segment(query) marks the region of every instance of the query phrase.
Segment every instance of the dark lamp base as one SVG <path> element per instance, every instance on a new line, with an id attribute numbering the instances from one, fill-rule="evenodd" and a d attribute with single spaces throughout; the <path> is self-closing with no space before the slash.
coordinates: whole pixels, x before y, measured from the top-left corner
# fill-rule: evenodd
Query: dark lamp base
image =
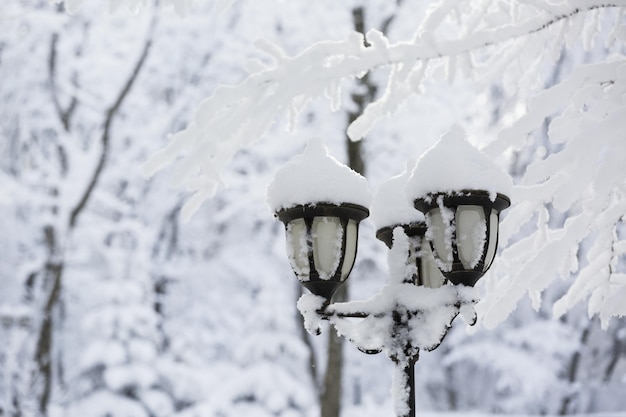
<path id="1" fill-rule="evenodd" d="M 330 302 L 334 294 L 339 287 L 343 283 L 338 281 L 324 280 L 319 279 L 315 280 L 305 281 L 300 281 L 302 285 L 306 288 L 312 293 L 319 296 L 323 297 Z"/>
<path id="2" fill-rule="evenodd" d="M 454 267 L 453 270 L 449 272 L 443 272 L 443 274 L 452 284 L 457 285 L 461 284 L 462 285 L 470 287 L 473 287 L 479 279 L 486 273 L 481 270 L 475 270 L 471 271 L 465 270 L 454 270 Z M 461 264 L 459 268 L 464 268 Z"/>

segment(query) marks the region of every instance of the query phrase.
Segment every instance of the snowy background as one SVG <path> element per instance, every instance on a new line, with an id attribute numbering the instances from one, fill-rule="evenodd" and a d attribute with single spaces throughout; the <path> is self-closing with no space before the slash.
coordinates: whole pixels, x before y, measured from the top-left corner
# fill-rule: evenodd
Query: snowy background
<path id="1" fill-rule="evenodd" d="M 372 190 L 404 170 L 454 124 L 462 125 L 474 146 L 482 149 L 514 178 L 513 205 L 503 215 L 499 254 L 490 273 L 480 283 L 479 324 L 471 331 L 459 320 L 438 350 L 422 354 L 416 367 L 417 409 L 423 415 L 619 413 L 626 411 L 626 236 L 626 1 L 539 2 L 530 0 L 414 1 L 209 1 L 69 0 L 63 5 L 40 0 L 16 0 L 0 4 L 0 412 L 2 416 L 186 417 L 203 416 L 319 416 L 327 354 L 326 334 L 313 338 L 304 333 L 296 302 L 302 291 L 286 259 L 284 230 L 266 204 L 266 190 L 275 173 L 313 137 L 319 137 L 334 158 L 347 163 L 347 136 L 361 141 L 366 177 Z M 391 416 L 391 363 L 382 355 L 368 356 L 346 343 L 342 377 L 342 416 Z M 386 249 L 369 218 L 361 224 L 358 258 L 350 279 L 350 300 L 367 299 L 383 287 L 387 279 Z M 375 102 L 363 111 L 359 99 Z"/>

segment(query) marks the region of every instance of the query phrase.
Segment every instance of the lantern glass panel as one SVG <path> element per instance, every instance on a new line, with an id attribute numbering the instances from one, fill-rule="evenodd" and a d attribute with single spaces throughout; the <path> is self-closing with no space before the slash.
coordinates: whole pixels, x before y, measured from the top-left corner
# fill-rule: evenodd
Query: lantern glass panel
<path id="1" fill-rule="evenodd" d="M 421 249 L 419 253 L 421 268 L 419 272 L 422 283 L 426 287 L 433 288 L 437 288 L 444 284 L 445 279 L 436 264 L 432 250 L 428 241 L 425 237 L 422 238 Z"/>
<path id="2" fill-rule="evenodd" d="M 432 234 L 431 239 L 436 255 L 441 263 L 439 266 L 443 271 L 451 271 L 452 259 L 453 261 L 451 238 L 451 231 L 452 233 L 450 222 L 442 216 L 441 208 L 435 208 L 428 215 L 430 224 L 429 225 L 430 233 Z"/>
<path id="3" fill-rule="evenodd" d="M 486 234 L 485 212 L 482 206 L 474 205 L 465 205 L 457 208 L 456 213 L 456 231 L 457 247 L 459 258 L 463 265 L 467 269 L 474 269 L 480 261 L 484 251 Z"/>
<path id="4" fill-rule="evenodd" d="M 288 223 L 286 236 L 287 240 L 286 245 L 288 257 L 292 268 L 300 280 L 307 281 L 309 278 L 310 271 L 308 254 L 309 250 L 307 239 L 307 228 L 304 219 L 300 218 Z"/>
<path id="5" fill-rule="evenodd" d="M 338 267 L 341 256 L 343 234 L 343 230 L 340 219 L 336 217 L 330 217 L 322 216 L 320 217 L 315 217 L 312 224 L 313 248 L 315 267 L 321 279 L 330 279 L 335 273 Z"/>
<path id="6" fill-rule="evenodd" d="M 346 229 L 346 249 L 343 263 L 341 271 L 341 281 L 345 281 L 350 273 L 356 258 L 357 247 L 358 233 L 358 223 L 354 220 L 349 220 Z"/>
<path id="7" fill-rule="evenodd" d="M 490 266 L 494 259 L 497 246 L 498 237 L 499 219 L 498 213 L 492 209 L 490 216 L 490 233 L 487 252 L 485 259 L 485 272 Z"/>

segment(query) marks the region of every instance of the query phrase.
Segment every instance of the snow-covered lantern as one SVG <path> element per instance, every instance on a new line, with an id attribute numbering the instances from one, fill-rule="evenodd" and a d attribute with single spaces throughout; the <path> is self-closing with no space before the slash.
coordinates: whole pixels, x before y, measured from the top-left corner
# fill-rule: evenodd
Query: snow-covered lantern
<path id="1" fill-rule="evenodd" d="M 296 156 L 280 170 L 268 188 L 268 204 L 277 217 L 285 224 L 287 252 L 292 269 L 302 284 L 313 293 L 330 300 L 337 289 L 348 277 L 356 260 L 359 222 L 369 215 L 368 208 L 371 197 L 365 178 L 328 155 L 327 149 L 316 139 L 308 144 L 303 154 Z"/>
<path id="2" fill-rule="evenodd" d="M 413 279 L 413 283 L 432 288 L 440 287 L 445 281 L 435 262 L 431 248 L 425 236 L 427 229 L 424 214 L 414 208 L 405 192 L 406 184 L 415 161 L 407 163 L 407 170 L 402 174 L 391 178 L 382 184 L 373 199 L 371 206 L 371 218 L 377 229 L 376 237 L 385 243 L 390 250 L 393 245 L 393 230 L 397 227 L 402 227 L 409 240 L 409 262 L 414 262 L 416 266 L 416 273 Z"/>
<path id="3" fill-rule="evenodd" d="M 408 182 L 407 191 L 416 208 L 425 214 L 428 230 L 426 235 L 431 244 L 437 264 L 444 276 L 454 284 L 473 286 L 488 270 L 495 256 L 497 247 L 500 211 L 510 206 L 510 200 L 507 196 L 512 191 L 512 182 L 510 176 L 496 165 L 485 155 L 465 140 L 465 132 L 461 127 L 455 126 L 420 158 Z"/>

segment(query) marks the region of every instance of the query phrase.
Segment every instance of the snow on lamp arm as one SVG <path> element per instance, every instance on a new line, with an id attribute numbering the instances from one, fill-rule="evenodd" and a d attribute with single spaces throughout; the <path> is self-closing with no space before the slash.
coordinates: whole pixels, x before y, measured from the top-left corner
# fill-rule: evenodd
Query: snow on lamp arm
<path id="1" fill-rule="evenodd" d="M 475 148 L 465 140 L 465 132 L 459 126 L 455 126 L 419 159 L 408 182 L 407 191 L 416 208 L 425 214 L 428 230 L 426 235 L 432 247 L 438 267 L 450 282 L 467 286 L 474 286 L 490 267 L 495 256 L 498 240 L 499 216 L 501 211 L 510 206 L 510 198 L 505 194 L 510 194 L 512 187 L 511 177 L 498 167 L 485 155 Z"/>

